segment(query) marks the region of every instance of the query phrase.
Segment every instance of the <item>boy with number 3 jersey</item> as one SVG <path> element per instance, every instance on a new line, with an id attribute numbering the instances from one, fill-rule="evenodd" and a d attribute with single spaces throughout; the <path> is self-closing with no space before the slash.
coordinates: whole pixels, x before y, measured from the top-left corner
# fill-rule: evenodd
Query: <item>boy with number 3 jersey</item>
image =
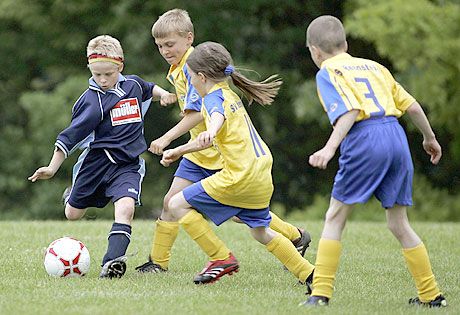
<path id="1" fill-rule="evenodd" d="M 313 283 L 313 293 L 303 305 L 327 305 L 332 295 L 335 276 L 341 252 L 341 237 L 348 215 L 356 203 L 365 203 L 374 195 L 386 210 L 388 227 L 401 244 L 405 260 L 417 288 L 418 296 L 409 300 L 409 304 L 437 307 L 446 306 L 447 302 L 441 293 L 431 269 L 430 261 L 424 244 L 409 224 L 406 208 L 412 205 L 412 190 L 413 166 L 406 135 L 397 119 L 406 112 L 423 135 L 423 146 L 433 164 L 437 164 L 441 157 L 441 148 L 420 105 L 395 80 L 387 69 L 374 61 L 353 57 L 346 53 L 347 47 L 345 32 L 341 21 L 332 16 L 320 16 L 308 26 L 306 44 L 314 62 L 320 69 L 316 76 L 319 97 L 334 129 L 326 145 L 309 157 L 309 163 L 314 167 L 325 169 L 340 145 L 339 170 L 335 177 L 329 209 L 326 214 L 325 224 L 319 244 Z"/>

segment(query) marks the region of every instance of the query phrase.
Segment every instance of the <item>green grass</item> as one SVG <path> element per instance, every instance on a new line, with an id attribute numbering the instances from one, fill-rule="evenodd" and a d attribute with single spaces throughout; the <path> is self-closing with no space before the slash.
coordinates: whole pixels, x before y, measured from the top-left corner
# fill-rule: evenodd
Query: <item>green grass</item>
<path id="1" fill-rule="evenodd" d="M 50 221 L 0 221 L 0 314 L 41 314 L 60 313 L 67 314 L 303 314 L 433 314 L 454 314 L 459 312 L 460 254 L 460 224 L 448 223 L 413 223 L 414 227 L 424 241 L 429 251 L 433 268 L 439 284 L 448 300 L 450 306 L 439 311 L 407 306 L 407 299 L 415 295 L 415 289 L 405 265 L 399 245 L 386 228 L 384 223 L 349 222 L 343 238 L 343 252 L 336 282 L 336 290 L 329 308 L 306 309 L 297 307 L 298 303 L 304 300 L 304 287 L 298 284 L 293 276 L 283 270 L 279 262 L 251 237 L 245 226 L 229 222 L 216 229 L 218 234 L 232 250 L 240 262 L 240 272 L 230 277 L 225 277 L 213 285 L 197 286 L 192 283 L 193 276 L 206 264 L 206 257 L 184 232 L 180 232 L 175 245 L 169 271 L 164 274 L 141 275 L 134 271 L 134 267 L 145 262 L 150 248 L 154 222 L 137 220 L 133 225 L 133 236 L 129 252 L 138 254 L 129 259 L 127 273 L 122 279 L 102 280 L 98 278 L 100 261 L 106 249 L 106 240 L 111 221 L 54 222 Z M 42 262 L 44 250 L 51 241 L 65 235 L 73 236 L 84 242 L 90 251 L 92 265 L 89 275 L 79 279 L 51 278 L 45 273 Z M 307 252 L 307 258 L 314 262 L 322 221 L 294 222 L 309 229 L 314 239 L 311 247 Z"/>

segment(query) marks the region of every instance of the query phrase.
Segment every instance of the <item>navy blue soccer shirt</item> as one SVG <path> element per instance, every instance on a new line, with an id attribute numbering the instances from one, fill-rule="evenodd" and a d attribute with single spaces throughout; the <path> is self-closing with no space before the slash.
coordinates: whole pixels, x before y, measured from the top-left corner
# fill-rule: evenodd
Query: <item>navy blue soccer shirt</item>
<path id="1" fill-rule="evenodd" d="M 66 157 L 75 151 L 84 142 L 89 144 L 90 149 L 103 149 L 110 160 L 114 163 L 130 162 L 138 158 L 147 148 L 143 132 L 143 106 L 149 103 L 152 96 L 152 90 L 155 84 L 144 80 L 137 76 L 131 75 L 124 76 L 120 74 L 118 81 L 113 89 L 103 91 L 91 77 L 89 81 L 89 88 L 81 95 L 72 108 L 72 119 L 70 125 L 58 135 L 55 146 L 64 152 Z"/>

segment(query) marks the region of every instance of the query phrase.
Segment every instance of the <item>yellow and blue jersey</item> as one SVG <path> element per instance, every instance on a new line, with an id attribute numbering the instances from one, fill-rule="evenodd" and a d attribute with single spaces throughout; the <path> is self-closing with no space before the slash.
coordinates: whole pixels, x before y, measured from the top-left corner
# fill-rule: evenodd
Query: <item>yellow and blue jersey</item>
<path id="1" fill-rule="evenodd" d="M 171 66 L 167 75 L 167 78 L 170 83 L 174 85 L 179 104 L 181 111 L 190 110 L 201 112 L 201 106 L 202 100 L 201 98 L 191 83 L 191 79 L 186 66 L 186 61 L 188 57 L 193 50 L 191 46 L 184 55 L 179 64 Z M 184 157 L 201 167 L 212 170 L 217 170 L 223 167 L 219 153 L 212 147 L 211 148 L 197 152 L 195 152 L 184 155 Z M 200 133 L 206 130 L 205 122 L 202 122 L 189 131 L 191 137 L 190 141 L 194 140 Z"/>
<path id="2" fill-rule="evenodd" d="M 324 61 L 316 76 L 317 87 L 320 100 L 324 108 L 327 113 L 331 124 L 334 125 L 338 118 L 350 110 L 357 109 L 360 111 L 356 121 L 379 117 L 390 116 L 400 117 L 412 103 L 416 100 L 398 84 L 388 70 L 383 66 L 376 62 L 371 60 L 353 57 L 346 53 L 342 53 Z"/>
<path id="3" fill-rule="evenodd" d="M 268 147 L 261 138 L 253 125 L 241 100 L 230 88 L 227 82 L 220 82 L 213 87 L 203 99 L 202 112 L 207 126 L 209 126 L 211 114 L 217 111 L 226 118 L 214 141 L 214 145 L 221 155 L 223 160 L 223 169 L 211 176 L 201 181 L 204 189 L 208 195 L 223 204 L 248 209 L 260 209 L 268 207 L 273 193 L 273 187 L 271 171 L 273 161 L 271 153 Z"/>

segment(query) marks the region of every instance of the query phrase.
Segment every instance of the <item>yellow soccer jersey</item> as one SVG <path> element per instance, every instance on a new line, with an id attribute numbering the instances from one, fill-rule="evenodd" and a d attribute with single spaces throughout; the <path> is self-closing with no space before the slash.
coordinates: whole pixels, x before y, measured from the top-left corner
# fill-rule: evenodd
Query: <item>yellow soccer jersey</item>
<path id="1" fill-rule="evenodd" d="M 190 110 L 201 111 L 201 98 L 191 83 L 189 74 L 187 70 L 186 63 L 187 58 L 193 50 L 192 46 L 186 52 L 178 65 L 171 66 L 168 73 L 167 78 L 170 83 L 174 85 L 179 104 L 181 111 Z M 197 152 L 195 152 L 184 155 L 184 157 L 203 168 L 214 170 L 217 170 L 223 168 L 222 160 L 218 152 L 212 146 L 211 148 Z M 194 140 L 198 134 L 206 130 L 205 122 L 202 122 L 189 131 L 191 137 L 190 141 Z"/>
<path id="2" fill-rule="evenodd" d="M 260 209 L 268 207 L 273 193 L 273 187 L 271 171 L 273 161 L 271 153 L 268 147 L 263 141 L 254 127 L 241 100 L 230 88 L 227 82 L 222 82 L 215 85 L 203 99 L 202 111 L 207 126 L 209 126 L 211 114 L 216 111 L 224 115 L 225 120 L 214 141 L 214 145 L 220 153 L 224 162 L 224 166 L 222 170 L 207 178 L 202 181 L 203 188 L 210 196 L 223 204 L 249 209 Z"/>
<path id="3" fill-rule="evenodd" d="M 415 99 L 398 84 L 388 70 L 383 66 L 376 62 L 367 59 L 357 58 L 353 57 L 346 53 L 342 53 L 328 59 L 321 64 L 321 68 L 316 75 L 316 79 L 319 97 L 324 108 L 328 115 L 331 124 L 335 124 L 336 120 L 345 113 L 353 109 L 359 109 L 360 111 L 356 121 L 367 119 L 374 117 L 389 116 L 400 117 L 410 105 L 414 103 Z"/>

